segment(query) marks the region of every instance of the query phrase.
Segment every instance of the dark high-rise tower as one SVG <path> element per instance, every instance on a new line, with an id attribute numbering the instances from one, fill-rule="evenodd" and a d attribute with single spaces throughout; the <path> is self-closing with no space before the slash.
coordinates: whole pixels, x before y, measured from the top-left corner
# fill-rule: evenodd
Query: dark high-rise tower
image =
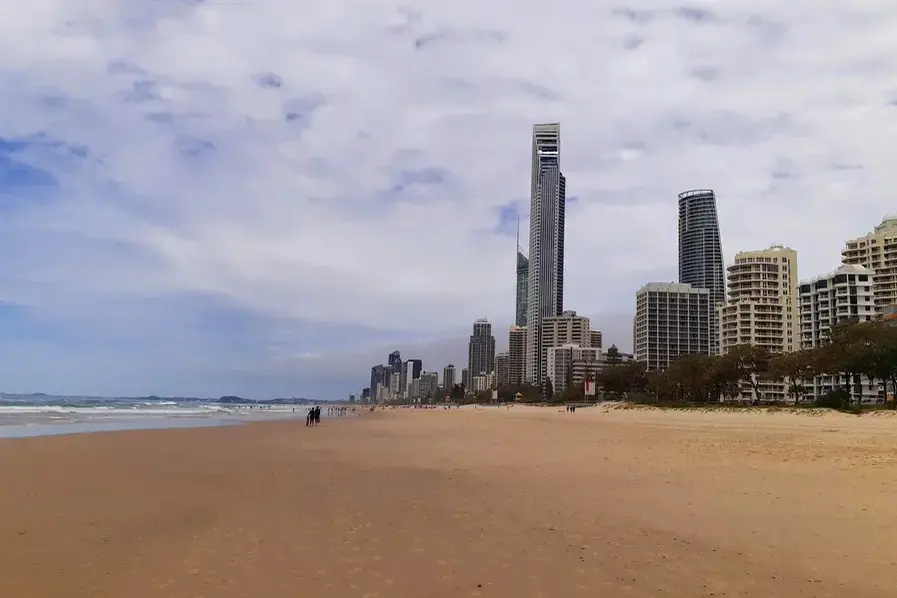
<path id="1" fill-rule="evenodd" d="M 678 197 L 678 239 L 679 261 L 679 282 L 689 284 L 694 288 L 708 289 L 710 293 L 711 354 L 716 354 L 718 350 L 717 322 L 715 308 L 717 303 L 725 302 L 725 270 L 714 190 L 706 189 L 681 192 Z"/>
<path id="2" fill-rule="evenodd" d="M 471 379 L 476 376 L 488 374 L 494 370 L 495 352 L 495 339 L 492 334 L 491 323 L 486 319 L 482 318 L 476 320 L 473 326 L 473 333 L 469 339 L 469 349 L 468 374 Z"/>
<path id="3" fill-rule="evenodd" d="M 400 352 L 399 350 L 395 350 L 389 354 L 387 364 L 393 366 L 394 371 L 398 371 L 401 367 L 402 363 Z"/>
<path id="4" fill-rule="evenodd" d="M 531 191 L 528 298 L 527 303 L 526 381 L 538 385 L 543 383 L 546 374 L 542 370 L 544 348 L 541 337 L 541 326 L 543 318 L 562 315 L 563 307 L 564 239 L 565 219 L 565 178 L 560 169 L 560 128 L 558 123 L 533 125 Z"/>
<path id="5" fill-rule="evenodd" d="M 516 265 L 516 313 L 515 324 L 518 326 L 526 326 L 527 316 L 528 290 L 529 284 L 529 260 L 522 252 L 519 242 L 519 219 L 518 217 L 517 238 Z"/>

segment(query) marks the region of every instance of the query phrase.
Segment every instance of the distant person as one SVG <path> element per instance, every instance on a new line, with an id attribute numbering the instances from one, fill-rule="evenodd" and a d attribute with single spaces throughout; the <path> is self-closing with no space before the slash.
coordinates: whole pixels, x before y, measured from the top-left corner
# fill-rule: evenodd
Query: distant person
<path id="1" fill-rule="evenodd" d="M 306 420 L 306 426 L 310 426 L 312 424 L 314 417 L 314 408 L 310 408 L 307 413 Z"/>
<path id="2" fill-rule="evenodd" d="M 315 425 L 319 425 L 321 418 L 321 410 L 320 406 L 315 406 L 314 409 L 314 415 L 313 420 Z"/>

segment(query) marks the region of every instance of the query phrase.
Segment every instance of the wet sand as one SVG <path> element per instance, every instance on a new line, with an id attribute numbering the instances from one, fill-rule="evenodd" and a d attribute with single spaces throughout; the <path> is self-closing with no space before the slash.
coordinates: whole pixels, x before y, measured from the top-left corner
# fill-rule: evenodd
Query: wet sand
<path id="1" fill-rule="evenodd" d="M 0 441 L 0 596 L 45 597 L 291 597 L 568 597 L 583 596 L 894 597 L 897 576 L 897 418 L 862 416 L 581 410 L 515 409 L 398 410 L 306 428 L 300 423 L 264 423 L 230 427 L 119 432 Z"/>

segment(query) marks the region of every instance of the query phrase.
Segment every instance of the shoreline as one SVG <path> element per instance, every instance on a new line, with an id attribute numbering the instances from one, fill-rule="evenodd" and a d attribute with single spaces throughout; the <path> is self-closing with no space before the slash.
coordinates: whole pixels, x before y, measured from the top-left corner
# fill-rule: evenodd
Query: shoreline
<path id="1" fill-rule="evenodd" d="M 205 415 L 136 415 L 131 417 L 98 415 L 92 417 L 88 415 L 76 419 L 70 418 L 60 421 L 61 418 L 36 418 L 25 416 L 7 417 L 0 422 L 0 441 L 11 439 L 116 432 L 202 428 L 236 426 L 261 423 L 290 422 L 300 423 L 304 426 L 305 414 L 298 412 L 271 412 L 261 411 L 254 414 L 244 413 L 224 414 L 212 413 Z M 358 416 L 354 414 L 340 417 L 328 416 L 325 412 L 322 416 L 322 423 L 345 419 Z"/>

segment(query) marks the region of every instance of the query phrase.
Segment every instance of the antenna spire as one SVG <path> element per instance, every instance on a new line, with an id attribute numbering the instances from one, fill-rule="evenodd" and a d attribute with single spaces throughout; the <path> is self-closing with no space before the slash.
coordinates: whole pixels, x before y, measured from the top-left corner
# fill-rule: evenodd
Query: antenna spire
<path id="1" fill-rule="evenodd" d="M 520 227 L 520 219 L 518 214 L 517 221 L 516 243 L 517 252 L 519 253 L 520 251 L 519 239 Z"/>

